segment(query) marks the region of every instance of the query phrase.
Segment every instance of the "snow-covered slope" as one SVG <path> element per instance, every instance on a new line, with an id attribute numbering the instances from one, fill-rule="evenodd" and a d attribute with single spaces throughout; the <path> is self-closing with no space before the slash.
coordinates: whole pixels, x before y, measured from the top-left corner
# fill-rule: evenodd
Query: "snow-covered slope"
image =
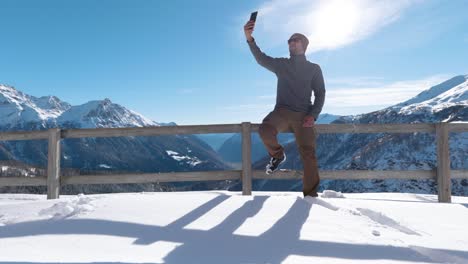
<path id="1" fill-rule="evenodd" d="M 45 124 L 48 120 L 56 118 L 71 107 L 68 103 L 62 101 L 56 97 L 52 96 L 47 96 L 38 98 L 23 93 L 10 86 L 0 85 L 0 126 L 9 127 L 22 126 L 26 123 L 31 122 Z"/>
<path id="2" fill-rule="evenodd" d="M 93 101 L 77 106 L 73 106 L 56 119 L 59 125 L 63 125 L 84 128 L 111 127 L 131 127 L 154 126 L 159 126 L 156 122 L 152 121 L 140 114 L 130 110 L 120 105 L 112 103 L 109 99 Z"/>
<path id="3" fill-rule="evenodd" d="M 130 127 L 153 126 L 158 126 L 158 124 L 142 115 L 117 104 L 112 103 L 109 99 L 91 101 L 81 105 L 73 106 L 65 102 L 54 96 L 45 96 L 37 98 L 26 94 L 10 86 L 0 85 L 0 127 L 9 128 L 17 127 L 27 123 L 41 123 L 44 127 L 48 124 L 63 125 L 79 128 L 114 127 Z"/>
<path id="4" fill-rule="evenodd" d="M 460 75 L 424 91 L 410 100 L 404 102 L 391 107 L 389 109 L 395 110 L 399 109 L 399 114 L 409 115 L 409 114 L 425 112 L 438 112 L 449 107 L 463 105 L 468 106 L 468 75 L 464 76 Z"/>
<path id="5" fill-rule="evenodd" d="M 341 194 L 330 191 L 324 192 L 321 198 L 303 199 L 300 193 L 286 192 L 267 193 L 254 191 L 253 196 L 243 196 L 236 192 L 212 192 L 137 193 L 63 196 L 58 200 L 46 200 L 44 195 L 22 195 L 0 194 L 0 263 L 201 263 L 205 264 L 272 263 L 306 263 L 361 264 L 468 263 L 468 224 L 468 197 L 453 197 L 454 204 L 438 204 L 436 196 L 393 193 L 381 194 Z"/>
<path id="6" fill-rule="evenodd" d="M 468 100 L 465 95 L 464 98 L 460 98 L 460 91 L 463 95 L 463 90 L 467 91 L 466 90 L 468 75 L 459 75 L 439 84 L 428 89 L 424 91 L 412 98 L 406 101 L 391 107 L 392 108 L 403 108 L 412 105 L 416 106 L 422 104 L 426 101 L 431 101 L 434 103 L 439 102 L 443 102 L 447 101 L 456 102 L 464 101 Z M 440 100 L 445 99 L 447 100 Z"/>

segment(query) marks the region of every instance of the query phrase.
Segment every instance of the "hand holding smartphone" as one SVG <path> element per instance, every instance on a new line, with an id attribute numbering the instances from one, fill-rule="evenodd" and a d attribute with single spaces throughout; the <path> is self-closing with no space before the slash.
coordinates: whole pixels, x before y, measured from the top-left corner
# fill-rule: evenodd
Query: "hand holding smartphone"
<path id="1" fill-rule="evenodd" d="M 247 41 L 249 41 L 249 42 L 253 40 L 252 33 L 254 29 L 255 24 L 258 12 L 256 11 L 251 13 L 249 21 L 246 23 L 244 27 L 244 31 Z"/>
<path id="2" fill-rule="evenodd" d="M 256 12 L 252 12 L 250 17 L 250 21 L 251 21 L 255 22 L 257 17 L 258 11 L 254 11 Z"/>

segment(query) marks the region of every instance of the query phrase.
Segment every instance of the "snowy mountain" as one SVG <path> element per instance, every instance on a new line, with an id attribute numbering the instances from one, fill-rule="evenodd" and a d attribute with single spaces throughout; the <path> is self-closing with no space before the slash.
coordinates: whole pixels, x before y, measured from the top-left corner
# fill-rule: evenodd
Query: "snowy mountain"
<path id="1" fill-rule="evenodd" d="M 190 135 L 165 135 L 150 137 L 125 137 L 68 139 L 62 140 L 62 167 L 77 169 L 84 173 L 100 170 L 152 172 L 219 170 L 229 168 L 218 156 L 212 148 L 197 137 Z M 53 96 L 42 97 L 38 98 L 25 94 L 12 87 L 0 85 L 0 131 L 35 130 L 41 130 L 53 127 L 70 128 L 125 127 L 159 126 L 159 124 L 141 115 L 118 104 L 112 103 L 109 99 L 93 101 L 80 105 L 73 106 Z M 45 167 L 47 163 L 47 141 L 5 141 L 0 143 L 0 160 L 15 160 L 34 166 Z"/>
<path id="2" fill-rule="evenodd" d="M 38 98 L 23 93 L 12 87 L 0 85 L 0 126 L 5 129 L 16 127 L 22 128 L 23 127 L 27 127 L 28 123 L 36 123 L 45 126 L 49 121 L 58 117 L 70 108 L 70 104 L 62 101 L 56 97 L 52 96 L 46 96 Z"/>
<path id="3" fill-rule="evenodd" d="M 451 104 L 464 103 L 468 100 L 468 94 L 466 91 L 468 75 L 460 75 L 446 81 L 429 89 L 422 92 L 416 96 L 406 101 L 391 107 L 393 109 L 400 109 L 400 112 L 407 112 L 409 115 L 411 109 L 415 109 L 428 108 L 436 106 L 447 106 L 450 102 Z"/>
<path id="4" fill-rule="evenodd" d="M 230 138 L 235 134 L 233 133 L 225 133 L 221 134 L 198 134 L 197 137 L 198 137 L 205 142 L 211 146 L 214 150 L 218 151 L 225 141 Z"/>
<path id="5" fill-rule="evenodd" d="M 430 170 L 436 168 L 436 142 L 432 133 L 396 134 L 380 133 L 378 134 L 321 134 L 317 139 L 317 155 L 320 168 L 326 170 L 337 170 L 346 169 L 365 170 L 369 169 L 378 170 Z M 468 76 L 457 76 L 451 79 L 431 88 L 404 102 L 381 110 L 359 115 L 340 117 L 331 123 L 337 124 L 402 123 L 420 123 L 453 122 L 468 121 Z M 432 193 L 436 191 L 435 181 L 405 181 L 401 180 L 345 181 L 340 181 L 323 181 L 322 188 L 332 188 L 346 192 L 360 192 L 372 190 L 418 192 Z M 451 165 L 452 169 L 468 169 L 468 133 L 450 133 L 450 145 Z M 284 146 L 288 157 L 284 168 L 297 169 L 302 169 L 302 163 L 294 142 Z M 287 190 L 300 188 L 300 182 L 279 182 L 269 181 L 260 183 L 261 188 L 266 188 Z M 457 194 L 468 195 L 468 180 L 453 180 L 453 192 Z M 257 169 L 263 169 L 269 157 L 265 157 L 253 165 Z"/>
<path id="6" fill-rule="evenodd" d="M 153 126 L 158 126 L 159 124 L 147 118 L 142 115 L 117 104 L 113 103 L 108 99 L 92 101 L 78 106 L 72 106 L 68 103 L 62 101 L 58 98 L 54 96 L 44 96 L 39 98 L 25 94 L 12 87 L 4 85 L 0 85 L 0 125 L 3 130 L 10 128 L 17 128 L 29 123 L 35 123 L 43 125 L 44 128 L 53 124 L 60 127 L 64 125 L 68 127 L 83 128 L 112 127 L 130 127 Z"/>
<path id="7" fill-rule="evenodd" d="M 158 123 L 154 122 L 140 114 L 130 110 L 120 105 L 112 103 L 107 97 L 105 100 L 91 101 L 82 105 L 74 106 L 70 107 L 67 111 L 63 112 L 57 119 L 57 124 L 61 127 L 91 128 L 106 127 L 132 127 L 155 126 L 159 126 Z"/>
<path id="8" fill-rule="evenodd" d="M 336 115 L 335 115 L 327 113 L 322 113 L 324 114 L 320 114 L 316 122 L 316 124 L 329 124 L 336 120 L 337 119 L 341 117 L 342 116 Z"/>

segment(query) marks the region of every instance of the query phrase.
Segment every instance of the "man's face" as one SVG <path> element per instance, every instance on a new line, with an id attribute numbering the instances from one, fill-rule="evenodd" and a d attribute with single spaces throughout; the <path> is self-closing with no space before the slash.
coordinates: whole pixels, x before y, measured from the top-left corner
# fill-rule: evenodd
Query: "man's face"
<path id="1" fill-rule="evenodd" d="M 288 40 L 289 50 L 292 55 L 301 55 L 305 54 L 305 49 L 301 40 L 300 37 L 294 35 Z"/>

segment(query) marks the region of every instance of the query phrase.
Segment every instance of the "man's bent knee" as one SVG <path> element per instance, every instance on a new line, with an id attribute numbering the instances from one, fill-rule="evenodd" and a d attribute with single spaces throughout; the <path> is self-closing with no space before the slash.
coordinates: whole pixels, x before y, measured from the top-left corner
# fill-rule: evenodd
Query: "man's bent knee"
<path id="1" fill-rule="evenodd" d="M 277 132 L 276 128 L 273 126 L 267 123 L 262 123 L 259 127 L 258 133 L 262 138 L 266 136 L 276 136 Z"/>

